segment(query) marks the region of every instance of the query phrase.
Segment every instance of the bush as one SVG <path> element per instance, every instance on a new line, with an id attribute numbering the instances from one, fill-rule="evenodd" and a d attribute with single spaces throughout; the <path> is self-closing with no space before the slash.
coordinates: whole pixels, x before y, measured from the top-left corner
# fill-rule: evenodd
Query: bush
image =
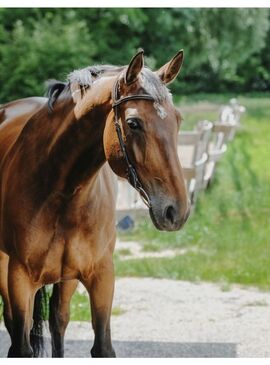
<path id="1" fill-rule="evenodd" d="M 33 29 L 29 29 L 21 20 L 17 20 L 11 32 L 4 29 L 0 29 L 0 41 L 3 45 L 0 48 L 0 82 L 1 86 L 0 93 L 0 98 L 1 102 L 28 96 L 44 94 L 44 81 L 50 78 L 64 78 L 72 69 L 77 68 L 91 64 L 92 58 L 96 51 L 92 38 L 84 21 L 78 21 L 70 23 L 64 22 L 60 16 L 54 16 L 50 13 L 42 20 L 35 23 Z"/>

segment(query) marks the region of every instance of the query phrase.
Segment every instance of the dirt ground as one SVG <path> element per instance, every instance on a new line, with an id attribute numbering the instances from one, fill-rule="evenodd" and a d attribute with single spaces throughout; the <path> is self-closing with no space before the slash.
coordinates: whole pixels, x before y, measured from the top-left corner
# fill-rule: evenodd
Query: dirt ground
<path id="1" fill-rule="evenodd" d="M 270 292 L 261 292 L 255 289 L 245 289 L 238 286 L 227 287 L 206 283 L 193 283 L 181 281 L 158 279 L 150 279 L 124 278 L 116 280 L 115 296 L 113 306 L 121 309 L 120 314 L 112 317 L 111 325 L 113 342 L 118 357 L 270 357 L 270 348 L 269 344 L 270 332 Z M 66 357 L 88 357 L 93 340 L 93 334 L 90 324 L 86 322 L 70 322 L 66 336 Z M 1 323 L 0 328 L 0 357 L 6 356 L 9 344 L 9 339 Z M 47 338 L 47 356 L 50 355 L 49 342 Z"/>

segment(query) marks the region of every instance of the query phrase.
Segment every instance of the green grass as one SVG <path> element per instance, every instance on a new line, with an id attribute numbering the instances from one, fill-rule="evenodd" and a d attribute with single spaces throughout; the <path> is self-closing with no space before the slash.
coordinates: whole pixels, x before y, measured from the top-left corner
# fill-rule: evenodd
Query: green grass
<path id="1" fill-rule="evenodd" d="M 89 321 L 91 320 L 91 316 L 89 298 L 87 294 L 83 294 L 76 292 L 75 292 L 72 298 L 70 308 L 70 320 L 73 321 Z M 121 315 L 126 312 L 121 307 L 117 306 L 112 308 L 112 314 L 113 316 L 117 316 Z M 0 296 L 0 323 L 3 319 L 3 304 Z"/>
<path id="2" fill-rule="evenodd" d="M 242 127 L 228 147 L 228 151 L 219 163 L 213 184 L 209 190 L 201 193 L 195 211 L 184 228 L 180 232 L 170 233 L 156 231 L 149 219 L 139 223 L 134 231 L 128 235 L 121 236 L 125 239 L 138 240 L 144 245 L 144 249 L 156 251 L 168 248 L 194 247 L 198 249 L 174 258 L 146 259 L 121 261 L 116 257 L 117 276 L 147 276 L 189 280 L 193 281 L 202 280 L 226 283 L 238 283 L 246 285 L 254 285 L 264 289 L 270 289 L 270 97 L 267 93 L 266 97 L 255 95 L 239 97 L 239 101 L 247 107 L 247 112 L 241 121 Z M 180 110 L 182 105 L 184 111 L 185 123 L 192 126 L 199 120 L 205 119 L 216 120 L 218 107 L 228 101 L 228 95 L 210 96 L 205 95 L 200 100 L 197 96 L 192 101 L 180 100 Z"/>
<path id="3" fill-rule="evenodd" d="M 131 250 L 127 248 L 123 248 L 123 249 L 118 250 L 118 254 L 122 256 L 127 256 L 132 255 L 132 254 Z"/>
<path id="4" fill-rule="evenodd" d="M 72 298 L 70 309 L 71 313 L 70 318 L 71 321 L 90 321 L 91 319 L 90 306 L 89 302 L 89 298 L 87 294 L 81 294 L 77 292 L 76 291 Z M 112 308 L 112 314 L 113 316 L 117 316 L 122 315 L 125 311 L 120 307 L 117 306 Z"/>

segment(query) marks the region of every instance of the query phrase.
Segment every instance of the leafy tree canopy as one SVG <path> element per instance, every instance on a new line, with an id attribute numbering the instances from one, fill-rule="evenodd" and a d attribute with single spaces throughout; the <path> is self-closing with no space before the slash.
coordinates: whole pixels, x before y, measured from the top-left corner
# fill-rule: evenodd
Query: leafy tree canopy
<path id="1" fill-rule="evenodd" d="M 44 82 L 50 78 L 65 79 L 67 73 L 77 68 L 96 63 L 127 64 L 138 48 L 145 48 L 146 62 L 151 68 L 157 68 L 167 61 L 182 47 L 185 51 L 185 59 L 182 75 L 173 86 L 174 91 L 184 93 L 200 91 L 231 91 L 270 90 L 270 56 L 267 48 L 270 41 L 270 9 L 240 9 L 152 8 L 122 8 L 52 9 L 48 8 L 40 9 L 10 9 L 0 8 L 0 98 L 1 102 L 32 95 L 42 95 L 44 91 Z"/>

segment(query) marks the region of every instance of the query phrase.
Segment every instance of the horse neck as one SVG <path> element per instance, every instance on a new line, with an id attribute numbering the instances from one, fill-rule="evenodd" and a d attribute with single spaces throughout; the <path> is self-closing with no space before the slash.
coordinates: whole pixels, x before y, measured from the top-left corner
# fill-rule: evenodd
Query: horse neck
<path id="1" fill-rule="evenodd" d="M 42 129 L 42 137 L 35 138 L 36 144 L 32 147 L 36 150 L 35 155 L 46 156 L 39 165 L 37 174 L 39 182 L 44 186 L 44 198 L 54 192 L 57 192 L 67 196 L 73 193 L 78 187 L 91 181 L 91 178 L 95 178 L 99 170 L 106 160 L 103 145 L 103 134 L 107 117 L 111 109 L 110 100 L 111 91 L 108 87 L 101 92 L 89 91 L 90 95 L 92 92 L 96 100 L 93 100 L 92 95 L 85 96 L 82 100 L 81 105 L 77 104 L 75 107 L 71 98 L 68 103 L 60 100 L 50 118 L 43 118 Z M 82 109 L 86 107 L 86 103 L 91 103 L 90 111 L 86 114 L 80 113 Z"/>

